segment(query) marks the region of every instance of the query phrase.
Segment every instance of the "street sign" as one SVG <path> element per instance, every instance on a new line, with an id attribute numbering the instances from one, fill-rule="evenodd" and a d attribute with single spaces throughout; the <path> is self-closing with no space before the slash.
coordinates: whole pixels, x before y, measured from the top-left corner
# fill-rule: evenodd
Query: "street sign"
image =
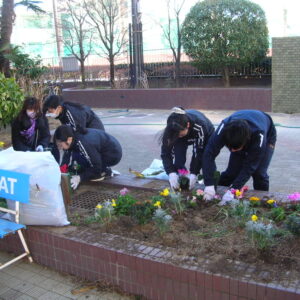
<path id="1" fill-rule="evenodd" d="M 29 185 L 29 179 L 30 175 L 27 174 L 10 171 L 0 169 L 0 197 L 21 202 L 24 203 L 28 203 L 29 201 L 29 190 L 30 192 Z"/>

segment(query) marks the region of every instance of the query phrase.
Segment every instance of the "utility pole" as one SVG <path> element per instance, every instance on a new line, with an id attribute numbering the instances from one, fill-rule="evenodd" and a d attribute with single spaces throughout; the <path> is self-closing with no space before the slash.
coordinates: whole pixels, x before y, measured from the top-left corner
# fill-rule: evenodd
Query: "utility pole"
<path id="1" fill-rule="evenodd" d="M 141 80 L 143 73 L 143 46 L 142 31 L 141 14 L 139 2 L 141 0 L 132 0 L 132 28 L 131 33 L 130 40 L 132 44 L 132 51 L 131 53 L 132 57 L 131 62 L 132 60 L 131 73 L 131 78 L 132 88 L 136 88 L 141 86 Z"/>
<path id="2" fill-rule="evenodd" d="M 62 78 L 62 65 L 61 48 L 61 37 L 58 23 L 59 25 L 57 14 L 57 9 L 56 0 L 52 0 L 53 9 L 53 13 L 55 32 L 56 42 L 57 52 L 59 63 L 59 71 L 60 81 Z"/>

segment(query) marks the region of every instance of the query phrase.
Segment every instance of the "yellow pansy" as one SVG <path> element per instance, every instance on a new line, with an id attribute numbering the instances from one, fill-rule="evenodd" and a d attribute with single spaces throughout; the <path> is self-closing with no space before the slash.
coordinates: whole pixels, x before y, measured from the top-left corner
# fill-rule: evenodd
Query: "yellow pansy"
<path id="1" fill-rule="evenodd" d="M 268 204 L 272 204 L 275 203 L 275 200 L 271 199 L 267 201 Z"/>
<path id="2" fill-rule="evenodd" d="M 253 222 L 256 222 L 258 219 L 259 218 L 255 215 L 252 215 L 251 218 Z"/>
<path id="3" fill-rule="evenodd" d="M 110 204 L 114 207 L 116 207 L 117 206 L 116 201 L 115 199 L 112 199 L 112 204 Z"/>
<path id="4" fill-rule="evenodd" d="M 236 196 L 238 197 L 242 195 L 242 192 L 240 190 L 236 190 L 235 193 Z"/>
<path id="5" fill-rule="evenodd" d="M 250 197 L 249 200 L 252 201 L 260 201 L 260 198 L 256 197 Z"/>
<path id="6" fill-rule="evenodd" d="M 0 141 L 0 147 L 2 147 L 6 144 L 4 142 Z"/>
<path id="7" fill-rule="evenodd" d="M 161 208 L 161 202 L 160 201 L 156 201 L 154 205 L 156 207 Z"/>
<path id="8" fill-rule="evenodd" d="M 103 206 L 99 204 L 95 207 L 98 209 L 102 209 Z"/>
<path id="9" fill-rule="evenodd" d="M 169 195 L 169 193 L 170 193 L 168 188 L 164 189 L 160 194 L 160 195 L 165 196 L 165 197 Z"/>

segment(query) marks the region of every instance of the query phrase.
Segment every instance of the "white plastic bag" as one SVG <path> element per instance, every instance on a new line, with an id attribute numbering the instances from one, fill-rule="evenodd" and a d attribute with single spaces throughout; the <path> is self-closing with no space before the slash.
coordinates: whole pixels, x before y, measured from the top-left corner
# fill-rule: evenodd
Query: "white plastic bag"
<path id="1" fill-rule="evenodd" d="M 27 225 L 41 225 L 60 226 L 69 225 L 66 213 L 60 185 L 61 181 L 61 174 L 59 166 L 50 152 L 30 152 L 14 151 L 12 147 L 0 152 L 0 169 L 1 169 L 23 173 L 31 175 L 30 178 L 30 202 L 25 204 L 20 203 L 20 223 Z M 14 209 L 15 201 L 7 201 L 9 208 Z"/>
<path id="2" fill-rule="evenodd" d="M 169 179 L 168 176 L 165 171 L 161 160 L 157 159 L 154 159 L 149 167 L 142 172 L 143 175 L 147 178 L 158 179 L 163 180 L 167 180 Z M 159 173 L 155 175 L 150 175 L 155 173 Z"/>

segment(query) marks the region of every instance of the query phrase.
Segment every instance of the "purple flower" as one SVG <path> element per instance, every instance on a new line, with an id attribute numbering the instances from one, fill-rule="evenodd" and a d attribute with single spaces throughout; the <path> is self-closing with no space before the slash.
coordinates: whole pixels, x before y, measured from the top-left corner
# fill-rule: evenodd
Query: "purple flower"
<path id="1" fill-rule="evenodd" d="M 124 196 L 125 195 L 130 191 L 126 188 L 124 188 L 120 190 L 120 195 Z"/>

